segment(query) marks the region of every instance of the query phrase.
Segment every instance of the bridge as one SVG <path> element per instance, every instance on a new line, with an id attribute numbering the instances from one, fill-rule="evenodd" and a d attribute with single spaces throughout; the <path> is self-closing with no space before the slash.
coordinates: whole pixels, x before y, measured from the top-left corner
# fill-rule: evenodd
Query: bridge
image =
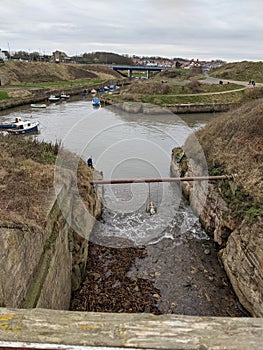
<path id="1" fill-rule="evenodd" d="M 147 73 L 147 80 L 149 77 L 149 73 L 152 71 L 158 72 L 163 70 L 167 69 L 166 67 L 154 66 L 141 66 L 117 65 L 112 65 L 111 68 L 119 73 L 124 76 L 127 76 L 121 71 L 128 71 L 128 77 L 131 78 L 132 76 L 132 72 L 135 71 L 146 71 Z"/>

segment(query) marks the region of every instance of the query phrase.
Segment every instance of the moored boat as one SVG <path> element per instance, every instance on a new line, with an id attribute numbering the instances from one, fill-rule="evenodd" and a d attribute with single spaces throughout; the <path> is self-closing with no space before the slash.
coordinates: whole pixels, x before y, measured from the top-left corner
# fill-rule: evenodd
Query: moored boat
<path id="1" fill-rule="evenodd" d="M 45 104 L 31 104 L 30 106 L 33 108 L 45 108 L 48 106 Z"/>
<path id="2" fill-rule="evenodd" d="M 92 100 L 92 104 L 95 108 L 96 107 L 100 106 L 100 101 L 98 97 L 94 97 Z"/>
<path id="3" fill-rule="evenodd" d="M 56 97 L 55 95 L 50 95 L 50 97 L 48 99 L 49 102 L 58 102 L 60 99 L 60 97 Z"/>
<path id="4" fill-rule="evenodd" d="M 16 125 L 12 128 L 8 129 L 5 130 L 8 132 L 12 134 L 22 134 L 29 133 L 34 131 L 38 131 L 39 122 L 38 121 L 34 122 L 28 121 L 30 120 L 26 120 L 22 121 L 21 119 L 17 122 L 13 124 Z"/>
<path id="5" fill-rule="evenodd" d="M 69 99 L 70 97 L 71 96 L 67 94 L 66 95 L 63 91 L 60 96 L 60 98 L 66 100 L 64 99 Z"/>

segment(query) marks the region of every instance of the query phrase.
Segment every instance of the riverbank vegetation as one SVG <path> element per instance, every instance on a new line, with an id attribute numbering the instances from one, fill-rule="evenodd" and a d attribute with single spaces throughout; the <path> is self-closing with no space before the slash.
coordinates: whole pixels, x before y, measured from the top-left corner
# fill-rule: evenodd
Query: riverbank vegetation
<path id="1" fill-rule="evenodd" d="M 175 85 L 172 83 L 163 83 L 156 81 L 149 80 L 147 81 L 134 82 L 118 96 L 110 95 L 109 98 L 116 102 L 123 101 L 132 101 L 155 104 L 163 107 L 171 105 L 192 103 L 193 104 L 215 104 L 213 103 L 231 104 L 240 102 L 244 95 L 244 86 L 230 83 L 228 84 L 207 84 L 201 83 L 197 80 L 193 80 L 183 85 Z"/>
<path id="2" fill-rule="evenodd" d="M 88 64 L 60 64 L 40 62 L 30 62 L 8 61 L 5 64 L 0 66 L 0 74 L 1 90 L 0 99 L 12 98 L 14 96 L 13 92 L 16 91 L 15 97 L 19 97 L 19 90 L 28 90 L 29 95 L 35 90 L 49 91 L 62 90 L 85 87 L 90 85 L 102 83 L 107 80 L 118 79 L 122 79 L 119 74 L 110 68 L 104 65 Z"/>
<path id="3" fill-rule="evenodd" d="M 155 104 L 164 107 L 179 104 L 236 104 L 249 95 L 244 90 L 244 86 L 230 83 L 226 84 L 207 84 L 203 82 L 204 74 L 200 68 L 190 69 L 171 68 L 156 74 L 148 80 L 132 80 L 130 86 L 118 95 L 104 95 L 106 100 L 116 101 L 117 103 L 121 101 L 134 101 Z M 0 100 L 26 97 L 41 91 L 47 93 L 72 89 L 79 89 L 96 84 L 103 84 L 106 80 L 119 79 L 123 79 L 120 74 L 105 65 L 99 64 L 60 64 L 40 62 L 22 62 L 8 61 L 0 67 L 0 76 L 2 89 L 7 88 L 1 91 Z M 224 78 L 235 78 L 239 80 L 252 76 L 255 81 L 255 73 L 261 62 L 259 62 L 254 65 L 249 61 L 249 67 L 239 64 L 225 65 L 221 67 L 222 71 L 218 70 L 213 70 L 210 74 Z M 246 73 L 242 72 L 246 69 Z"/>
<path id="4" fill-rule="evenodd" d="M 203 79 L 204 77 L 203 73 L 201 68 L 189 69 L 174 68 L 170 68 L 165 70 L 164 70 L 159 73 L 154 75 L 151 79 L 158 81 L 169 81 L 169 83 L 175 82 L 190 81 L 193 79 Z"/>
<path id="5" fill-rule="evenodd" d="M 1 194 L 0 209 L 0 221 L 9 223 L 11 222 L 19 227 L 24 225 L 32 227 L 38 227 L 43 226 L 46 222 L 47 215 L 55 197 L 54 186 L 54 177 L 55 165 L 58 153 L 63 156 L 63 167 L 70 169 L 72 163 L 77 164 L 78 168 L 78 189 L 80 194 L 84 201 L 90 205 L 94 204 L 94 198 L 92 198 L 92 189 L 89 182 L 92 178 L 94 171 L 87 167 L 85 162 L 73 154 L 61 149 L 60 142 L 51 143 L 39 142 L 33 137 L 25 138 L 12 135 L 4 135 L 0 133 L 1 164 L 0 173 L 0 190 Z"/>
<path id="6" fill-rule="evenodd" d="M 0 100 L 8 99 L 9 97 L 8 93 L 6 92 L 8 91 L 0 91 Z"/>
<path id="7" fill-rule="evenodd" d="M 241 62 L 237 62 L 225 64 L 218 68 L 213 69 L 209 73 L 210 76 L 222 79 L 228 79 L 244 81 L 248 81 L 253 80 L 257 83 L 263 83 L 263 62 L 252 62 L 245 61 Z"/>
<path id="8" fill-rule="evenodd" d="M 231 187 L 229 180 L 218 183 L 220 191 L 233 213 L 233 216 L 238 220 L 244 219 L 253 220 L 262 216 L 263 200 L 263 139 L 262 135 L 263 125 L 263 98 L 241 104 L 238 108 L 215 118 L 197 133 L 197 137 L 204 151 L 208 165 L 212 174 L 224 174 L 233 175 L 233 183 Z"/>

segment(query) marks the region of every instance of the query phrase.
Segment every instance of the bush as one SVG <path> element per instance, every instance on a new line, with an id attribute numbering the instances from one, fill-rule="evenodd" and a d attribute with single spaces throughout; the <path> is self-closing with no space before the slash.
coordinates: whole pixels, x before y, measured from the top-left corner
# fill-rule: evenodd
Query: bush
<path id="1" fill-rule="evenodd" d="M 251 222 L 258 217 L 261 216 L 261 210 L 257 208 L 253 207 L 252 207 L 246 211 L 245 215 L 249 220 Z"/>
<path id="2" fill-rule="evenodd" d="M 8 93 L 5 91 L 0 91 L 0 100 L 7 99 L 9 98 Z"/>
<path id="3" fill-rule="evenodd" d="M 246 102 L 250 100 L 253 100 L 258 99 L 263 97 L 263 89 L 262 87 L 260 88 L 256 88 L 246 89 L 244 93 L 244 97 L 243 97 L 242 101 Z"/>
<path id="4" fill-rule="evenodd" d="M 169 85 L 167 84 L 163 84 L 165 85 L 162 85 L 161 89 L 161 93 L 163 94 L 167 94 L 171 93 L 172 89 L 173 88 Z"/>
<path id="5" fill-rule="evenodd" d="M 187 85 L 191 92 L 194 93 L 198 93 L 202 92 L 202 90 L 201 83 L 197 80 L 193 80 Z"/>

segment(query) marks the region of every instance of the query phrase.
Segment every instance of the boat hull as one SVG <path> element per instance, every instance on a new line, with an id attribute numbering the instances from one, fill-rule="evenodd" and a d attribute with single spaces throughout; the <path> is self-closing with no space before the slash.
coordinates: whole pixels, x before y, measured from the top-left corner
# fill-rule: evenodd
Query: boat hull
<path id="1" fill-rule="evenodd" d="M 33 108 L 45 108 L 48 106 L 45 104 L 31 104 L 30 106 Z"/>
<path id="2" fill-rule="evenodd" d="M 16 125 L 14 124 L 0 124 L 0 129 L 12 129 L 16 127 Z"/>
<path id="3" fill-rule="evenodd" d="M 11 130 L 7 129 L 7 130 L 9 133 L 17 135 L 19 134 L 23 134 L 30 133 L 36 131 L 38 131 L 38 126 L 33 126 L 35 127 L 30 127 L 32 128 L 18 130 L 14 129 L 9 129 Z"/>

